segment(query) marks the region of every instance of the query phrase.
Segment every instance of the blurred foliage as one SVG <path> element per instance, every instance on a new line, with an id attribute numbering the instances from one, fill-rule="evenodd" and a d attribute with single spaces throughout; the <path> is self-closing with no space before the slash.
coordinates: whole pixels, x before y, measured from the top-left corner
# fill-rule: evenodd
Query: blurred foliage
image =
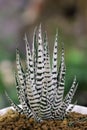
<path id="1" fill-rule="evenodd" d="M 1 38 L 0 41 L 0 62 L 4 60 L 8 60 L 7 59 L 12 61 L 12 59 L 13 61 L 15 57 L 14 56 L 14 52 L 10 50 L 12 49 L 10 49 L 12 44 L 14 40 L 13 38 L 12 40 L 12 36 L 11 38 L 6 38 L 2 40 Z M 12 53 L 12 54 L 11 55 L 11 53 Z"/>

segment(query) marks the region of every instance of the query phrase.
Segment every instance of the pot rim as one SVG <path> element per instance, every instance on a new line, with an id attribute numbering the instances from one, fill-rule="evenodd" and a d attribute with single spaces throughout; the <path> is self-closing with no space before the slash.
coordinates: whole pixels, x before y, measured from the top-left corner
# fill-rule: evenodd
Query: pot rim
<path id="1" fill-rule="evenodd" d="M 78 105 L 75 105 L 72 111 L 73 112 L 77 112 L 83 114 L 87 114 L 87 107 Z M 2 115 L 6 113 L 9 109 L 13 109 L 14 111 L 14 108 L 12 107 L 7 107 L 5 108 L 4 108 L 0 110 L 0 115 Z M 71 104 L 68 106 L 71 107 L 73 105 Z M 20 105 L 19 105 L 20 107 L 22 106 Z"/>

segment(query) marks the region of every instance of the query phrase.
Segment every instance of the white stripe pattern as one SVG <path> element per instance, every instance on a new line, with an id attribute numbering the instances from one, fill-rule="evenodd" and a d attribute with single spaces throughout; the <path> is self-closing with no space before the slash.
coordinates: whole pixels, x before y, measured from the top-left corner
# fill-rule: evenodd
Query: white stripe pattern
<path id="1" fill-rule="evenodd" d="M 19 101 L 22 106 L 22 108 L 21 108 L 13 102 L 10 98 L 6 92 L 6 95 L 11 104 L 15 109 L 17 111 L 22 114 L 25 114 L 28 118 L 32 117 L 38 122 L 40 122 L 46 119 L 62 119 L 66 116 L 67 116 L 69 112 L 73 109 L 74 105 L 70 108 L 69 109 L 69 104 L 70 104 L 76 91 L 78 85 L 76 80 L 76 76 L 74 79 L 71 87 L 69 91 L 64 98 L 65 79 L 66 70 L 64 58 L 64 47 L 62 47 L 62 51 L 60 64 L 59 71 L 57 68 L 57 62 L 58 56 L 57 58 L 58 38 L 58 32 L 56 32 L 56 34 L 54 46 L 52 61 L 52 67 L 51 69 L 50 62 L 50 58 L 48 45 L 48 41 L 46 31 L 45 33 L 43 38 L 42 39 L 41 25 L 39 26 L 38 35 L 36 34 L 37 32 L 36 28 L 35 30 L 34 30 L 32 50 L 30 50 L 29 44 L 27 38 L 25 34 L 26 52 L 26 70 L 24 73 L 20 60 L 19 52 L 17 49 L 16 54 L 16 59 L 17 73 L 15 76 L 16 81 L 16 85 L 17 93 Z"/>

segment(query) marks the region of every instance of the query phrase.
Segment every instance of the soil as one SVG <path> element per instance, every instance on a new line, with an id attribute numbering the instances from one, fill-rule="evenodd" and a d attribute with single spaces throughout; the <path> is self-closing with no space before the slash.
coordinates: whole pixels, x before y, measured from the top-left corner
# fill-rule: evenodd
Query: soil
<path id="1" fill-rule="evenodd" d="M 5 115 L 0 115 L 0 130 L 87 130 L 87 115 L 84 115 L 79 113 L 71 112 L 68 116 L 68 117 L 63 120 L 64 121 L 58 120 L 47 120 L 41 123 L 39 123 L 35 122 L 33 118 L 27 119 L 26 116 L 18 114 L 18 113 L 11 109 L 12 110 L 8 110 L 7 113 L 3 114 Z"/>

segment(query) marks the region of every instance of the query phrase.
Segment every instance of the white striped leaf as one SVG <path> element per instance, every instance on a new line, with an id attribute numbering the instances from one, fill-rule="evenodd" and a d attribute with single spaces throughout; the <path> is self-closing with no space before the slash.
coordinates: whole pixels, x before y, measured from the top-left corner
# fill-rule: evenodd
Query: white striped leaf
<path id="1" fill-rule="evenodd" d="M 53 55 L 52 60 L 52 81 L 54 96 L 55 94 L 55 93 L 57 86 L 57 71 L 58 73 L 57 68 L 57 54 L 58 40 L 58 32 L 57 30 L 56 35 L 54 45 Z"/>
<path id="2" fill-rule="evenodd" d="M 19 51 L 17 49 L 16 54 L 16 62 L 17 68 L 17 72 L 19 83 L 19 84 L 21 87 L 20 91 L 21 101 L 22 101 L 21 104 L 23 108 L 25 115 L 27 115 L 27 114 L 29 110 L 28 111 L 29 107 L 27 103 L 27 99 L 25 91 L 26 87 L 25 83 L 25 79 L 24 74 L 20 61 Z"/>
<path id="3" fill-rule="evenodd" d="M 63 118 L 65 115 L 66 111 L 69 106 L 69 105 L 71 102 L 77 88 L 78 84 L 76 82 L 76 76 L 73 81 L 72 85 L 69 91 L 64 99 L 62 103 L 57 111 L 55 111 L 56 113 L 56 117 L 57 115 Z"/>
<path id="4" fill-rule="evenodd" d="M 57 84 L 57 88 L 56 93 L 54 98 L 53 107 L 53 111 L 55 112 L 58 108 L 58 106 L 60 106 L 63 100 L 64 90 L 65 80 L 65 76 L 66 70 L 64 60 L 64 49 L 62 48 L 61 62 L 60 65 L 58 76 L 57 81 L 58 79 Z"/>
<path id="5" fill-rule="evenodd" d="M 36 87 L 39 94 L 41 95 L 43 86 L 43 79 L 44 65 L 44 61 L 43 52 L 42 39 L 41 29 L 41 25 L 39 26 L 38 39 L 38 50 L 37 63 L 37 68 L 36 72 L 37 70 L 36 75 Z"/>
<path id="6" fill-rule="evenodd" d="M 45 73 L 44 77 L 46 80 L 46 82 L 48 90 L 48 95 L 51 103 L 53 100 L 53 94 L 52 81 L 51 69 L 50 62 L 49 50 L 48 45 L 47 34 L 45 31 L 44 38 L 44 43 L 43 41 L 44 48 L 44 65 Z"/>

